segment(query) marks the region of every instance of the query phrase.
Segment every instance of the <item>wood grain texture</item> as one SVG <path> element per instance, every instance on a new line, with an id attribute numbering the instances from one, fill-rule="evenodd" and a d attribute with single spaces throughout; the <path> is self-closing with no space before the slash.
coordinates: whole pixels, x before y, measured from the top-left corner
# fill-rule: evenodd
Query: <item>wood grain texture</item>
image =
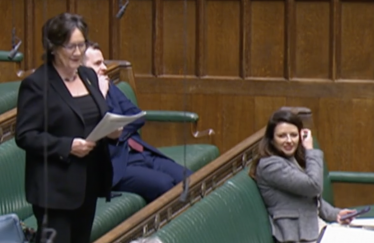
<path id="1" fill-rule="evenodd" d="M 341 74 L 341 79 L 361 79 L 374 80 L 374 25 L 372 24 L 374 21 L 374 6 L 373 2 L 361 1 L 345 1 L 341 3 L 341 33 L 340 37 L 341 47 L 341 58 L 340 62 Z"/>
<path id="2" fill-rule="evenodd" d="M 207 69 L 206 74 L 214 76 L 239 76 L 240 67 L 239 63 L 240 59 L 239 51 L 240 43 L 239 39 L 240 33 L 240 1 L 213 1 L 210 0 L 206 2 L 206 39 L 207 43 L 205 55 L 206 55 Z M 221 64 L 225 62 L 225 66 Z"/>
<path id="3" fill-rule="evenodd" d="M 272 2 L 268 1 L 251 1 L 251 23 L 250 27 L 251 31 L 250 52 L 250 76 L 255 77 L 285 77 L 284 71 L 285 49 L 285 3 L 282 1 L 276 1 Z"/>
<path id="4" fill-rule="evenodd" d="M 114 17 L 109 14 L 113 14 L 110 7 L 110 1 L 90 0 L 79 0 L 76 5 L 77 5 L 76 12 L 83 16 L 89 28 L 89 39 L 95 42 L 98 42 L 103 53 L 106 58 L 112 59 L 109 46 L 111 38 L 110 25 L 109 26 L 110 20 Z M 116 24 L 112 22 L 113 26 Z"/>
<path id="5" fill-rule="evenodd" d="M 196 33 L 196 5 L 195 1 L 186 1 L 186 3 L 180 4 L 184 1 L 172 0 L 164 1 L 163 29 L 164 28 L 162 40 L 163 44 L 163 73 L 166 74 L 183 75 L 185 74 L 190 75 L 195 75 L 195 65 Z"/>
<path id="6" fill-rule="evenodd" d="M 295 77 L 306 78 L 323 78 L 327 79 L 331 78 L 330 71 L 330 58 L 331 60 L 330 51 L 330 3 L 327 1 L 306 2 L 296 1 L 295 8 L 296 15 L 295 18 L 296 20 L 294 33 L 295 33 L 295 62 L 294 73 Z"/>

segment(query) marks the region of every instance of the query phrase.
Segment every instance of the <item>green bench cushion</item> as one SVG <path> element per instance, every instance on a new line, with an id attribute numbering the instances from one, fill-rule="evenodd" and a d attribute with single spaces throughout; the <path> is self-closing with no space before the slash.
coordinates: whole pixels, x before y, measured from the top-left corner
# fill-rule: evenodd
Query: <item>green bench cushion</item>
<path id="1" fill-rule="evenodd" d="M 268 243 L 274 243 L 271 232 L 271 228 L 267 212 L 257 188 L 256 184 L 247 174 L 247 170 L 244 170 L 210 194 L 205 198 L 198 202 L 185 212 L 160 229 L 156 234 L 164 243 L 170 243 L 174 242 L 183 243 L 199 242 L 212 243 L 245 242 Z"/>
<path id="2" fill-rule="evenodd" d="M 105 202 L 105 199 L 99 199 L 97 205 L 95 218 L 91 235 L 91 240 L 92 242 L 96 240 L 128 218 L 133 214 L 139 210 L 146 205 L 146 203 L 143 198 L 135 194 L 123 192 L 121 196 L 113 198 L 110 203 Z M 36 229 L 37 228 L 36 217 L 32 216 L 24 220 L 24 223 L 29 227 Z"/>
<path id="3" fill-rule="evenodd" d="M 10 51 L 0 51 L 0 61 L 3 62 L 20 62 L 22 61 L 24 57 L 23 53 L 19 52 L 18 51 L 12 59 L 8 59 L 10 58 L 8 57 L 10 53 Z"/>
<path id="4" fill-rule="evenodd" d="M 25 155 L 24 151 L 18 148 L 15 143 L 14 139 L 11 139 L 1 144 L 0 149 L 0 215 L 4 214 L 15 213 L 22 219 L 26 218 L 32 215 L 32 206 L 25 201 L 24 183 L 25 159 Z"/>
<path id="5" fill-rule="evenodd" d="M 219 156 L 219 151 L 217 147 L 213 145 L 205 144 L 194 144 L 190 145 L 185 145 L 187 146 L 181 145 L 177 146 L 163 147 L 158 148 L 160 151 L 169 157 L 174 160 L 179 164 L 183 166 L 186 165 L 187 168 L 193 171 L 197 171 L 198 170 L 209 163 L 215 159 Z"/>
<path id="6" fill-rule="evenodd" d="M 18 95 L 18 90 L 21 81 L 16 81 L 12 82 L 0 83 L 0 114 L 1 114 L 12 109 L 16 107 Z"/>
<path id="7" fill-rule="evenodd" d="M 15 143 L 14 138 L 0 144 L 0 214 L 16 213 L 20 219 L 24 221 L 26 225 L 35 229 L 37 224 L 32 212 L 32 208 L 30 204 L 26 202 L 24 188 L 25 154 L 23 150 L 19 149 Z M 135 194 L 129 193 L 123 193 L 120 197 L 114 197 L 110 203 L 106 203 L 104 199 L 99 199 L 98 202 L 91 238 L 95 240 L 138 211 L 146 205 L 146 203 L 143 198 Z"/>

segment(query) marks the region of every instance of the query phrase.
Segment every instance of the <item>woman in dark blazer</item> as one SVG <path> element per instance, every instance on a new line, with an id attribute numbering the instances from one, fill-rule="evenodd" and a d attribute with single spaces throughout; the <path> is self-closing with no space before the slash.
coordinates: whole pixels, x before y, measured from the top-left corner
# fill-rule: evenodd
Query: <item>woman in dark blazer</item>
<path id="1" fill-rule="evenodd" d="M 79 15 L 64 13 L 50 19 L 44 24 L 42 33 L 45 52 L 45 64 L 41 65 L 35 72 L 23 80 L 20 86 L 17 108 L 16 141 L 17 145 L 26 151 L 26 170 L 25 174 L 26 200 L 33 205 L 33 211 L 36 217 L 38 226 L 38 243 L 43 235 L 41 230 L 45 223 L 44 218 L 48 214 L 47 227 L 55 230 L 57 235 L 53 243 L 89 243 L 91 230 L 95 212 L 97 197 L 105 197 L 109 200 L 113 172 L 107 146 L 106 138 L 96 142 L 84 140 L 101 119 L 107 110 L 106 102 L 99 90 L 97 74 L 91 69 L 81 66 L 82 57 L 86 48 L 87 38 L 87 25 Z M 115 132 L 108 137 L 114 138 L 118 137 L 120 133 Z"/>
<path id="2" fill-rule="evenodd" d="M 323 186 L 323 151 L 313 148 L 313 139 L 310 130 L 304 129 L 301 119 L 290 111 L 280 110 L 273 114 L 268 123 L 265 134 L 259 145 L 258 152 L 259 156 L 253 161 L 250 171 L 250 176 L 255 179 L 270 216 L 270 222 L 272 226 L 273 235 L 277 242 L 315 242 L 322 227 L 326 225 L 325 221 L 329 222 L 336 221 L 340 223 L 349 223 L 349 220 L 343 222 L 339 219 L 342 215 L 353 212 L 354 210 L 336 208 L 332 206 L 321 197 Z"/>

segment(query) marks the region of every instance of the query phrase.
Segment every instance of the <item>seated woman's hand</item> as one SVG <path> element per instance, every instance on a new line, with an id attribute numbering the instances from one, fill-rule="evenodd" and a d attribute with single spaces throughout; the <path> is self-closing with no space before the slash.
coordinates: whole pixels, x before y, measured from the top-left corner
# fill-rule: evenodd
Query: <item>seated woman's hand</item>
<path id="1" fill-rule="evenodd" d="M 96 143 L 79 138 L 75 138 L 73 141 L 71 148 L 71 154 L 81 158 L 86 156 L 96 145 Z"/>
<path id="2" fill-rule="evenodd" d="M 112 139 L 118 139 L 122 133 L 123 129 L 122 127 L 113 132 L 106 136 L 109 138 Z"/>
<path id="3" fill-rule="evenodd" d="M 357 210 L 347 209 L 344 209 L 340 210 L 340 211 L 337 216 L 337 222 L 340 224 L 348 224 L 355 218 L 349 218 L 345 220 L 341 220 L 341 216 L 352 213 L 355 213 L 356 211 Z"/>

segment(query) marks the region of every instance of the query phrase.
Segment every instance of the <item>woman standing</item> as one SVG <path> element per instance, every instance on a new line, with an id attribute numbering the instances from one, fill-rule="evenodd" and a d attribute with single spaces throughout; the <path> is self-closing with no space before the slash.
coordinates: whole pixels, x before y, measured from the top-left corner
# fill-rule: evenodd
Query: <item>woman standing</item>
<path id="1" fill-rule="evenodd" d="M 36 217 L 38 226 L 37 243 L 44 236 L 41 231 L 46 213 L 48 217 L 48 227 L 56 230 L 57 235 L 53 243 L 89 243 L 91 230 L 96 207 L 96 201 L 98 197 L 106 197 L 109 201 L 112 177 L 112 168 L 105 138 L 95 143 L 84 139 L 93 129 L 107 111 L 107 107 L 104 99 L 98 88 L 98 79 L 96 73 L 91 69 L 81 66 L 82 57 L 86 48 L 88 28 L 81 16 L 67 13 L 63 13 L 48 20 L 42 28 L 42 40 L 45 51 L 45 64 L 41 65 L 35 72 L 23 80 L 20 87 L 17 107 L 16 142 L 19 147 L 26 151 L 26 168 L 25 177 L 27 201 L 33 205 L 33 211 Z M 119 133 L 115 132 L 108 137 L 118 137 Z"/>

